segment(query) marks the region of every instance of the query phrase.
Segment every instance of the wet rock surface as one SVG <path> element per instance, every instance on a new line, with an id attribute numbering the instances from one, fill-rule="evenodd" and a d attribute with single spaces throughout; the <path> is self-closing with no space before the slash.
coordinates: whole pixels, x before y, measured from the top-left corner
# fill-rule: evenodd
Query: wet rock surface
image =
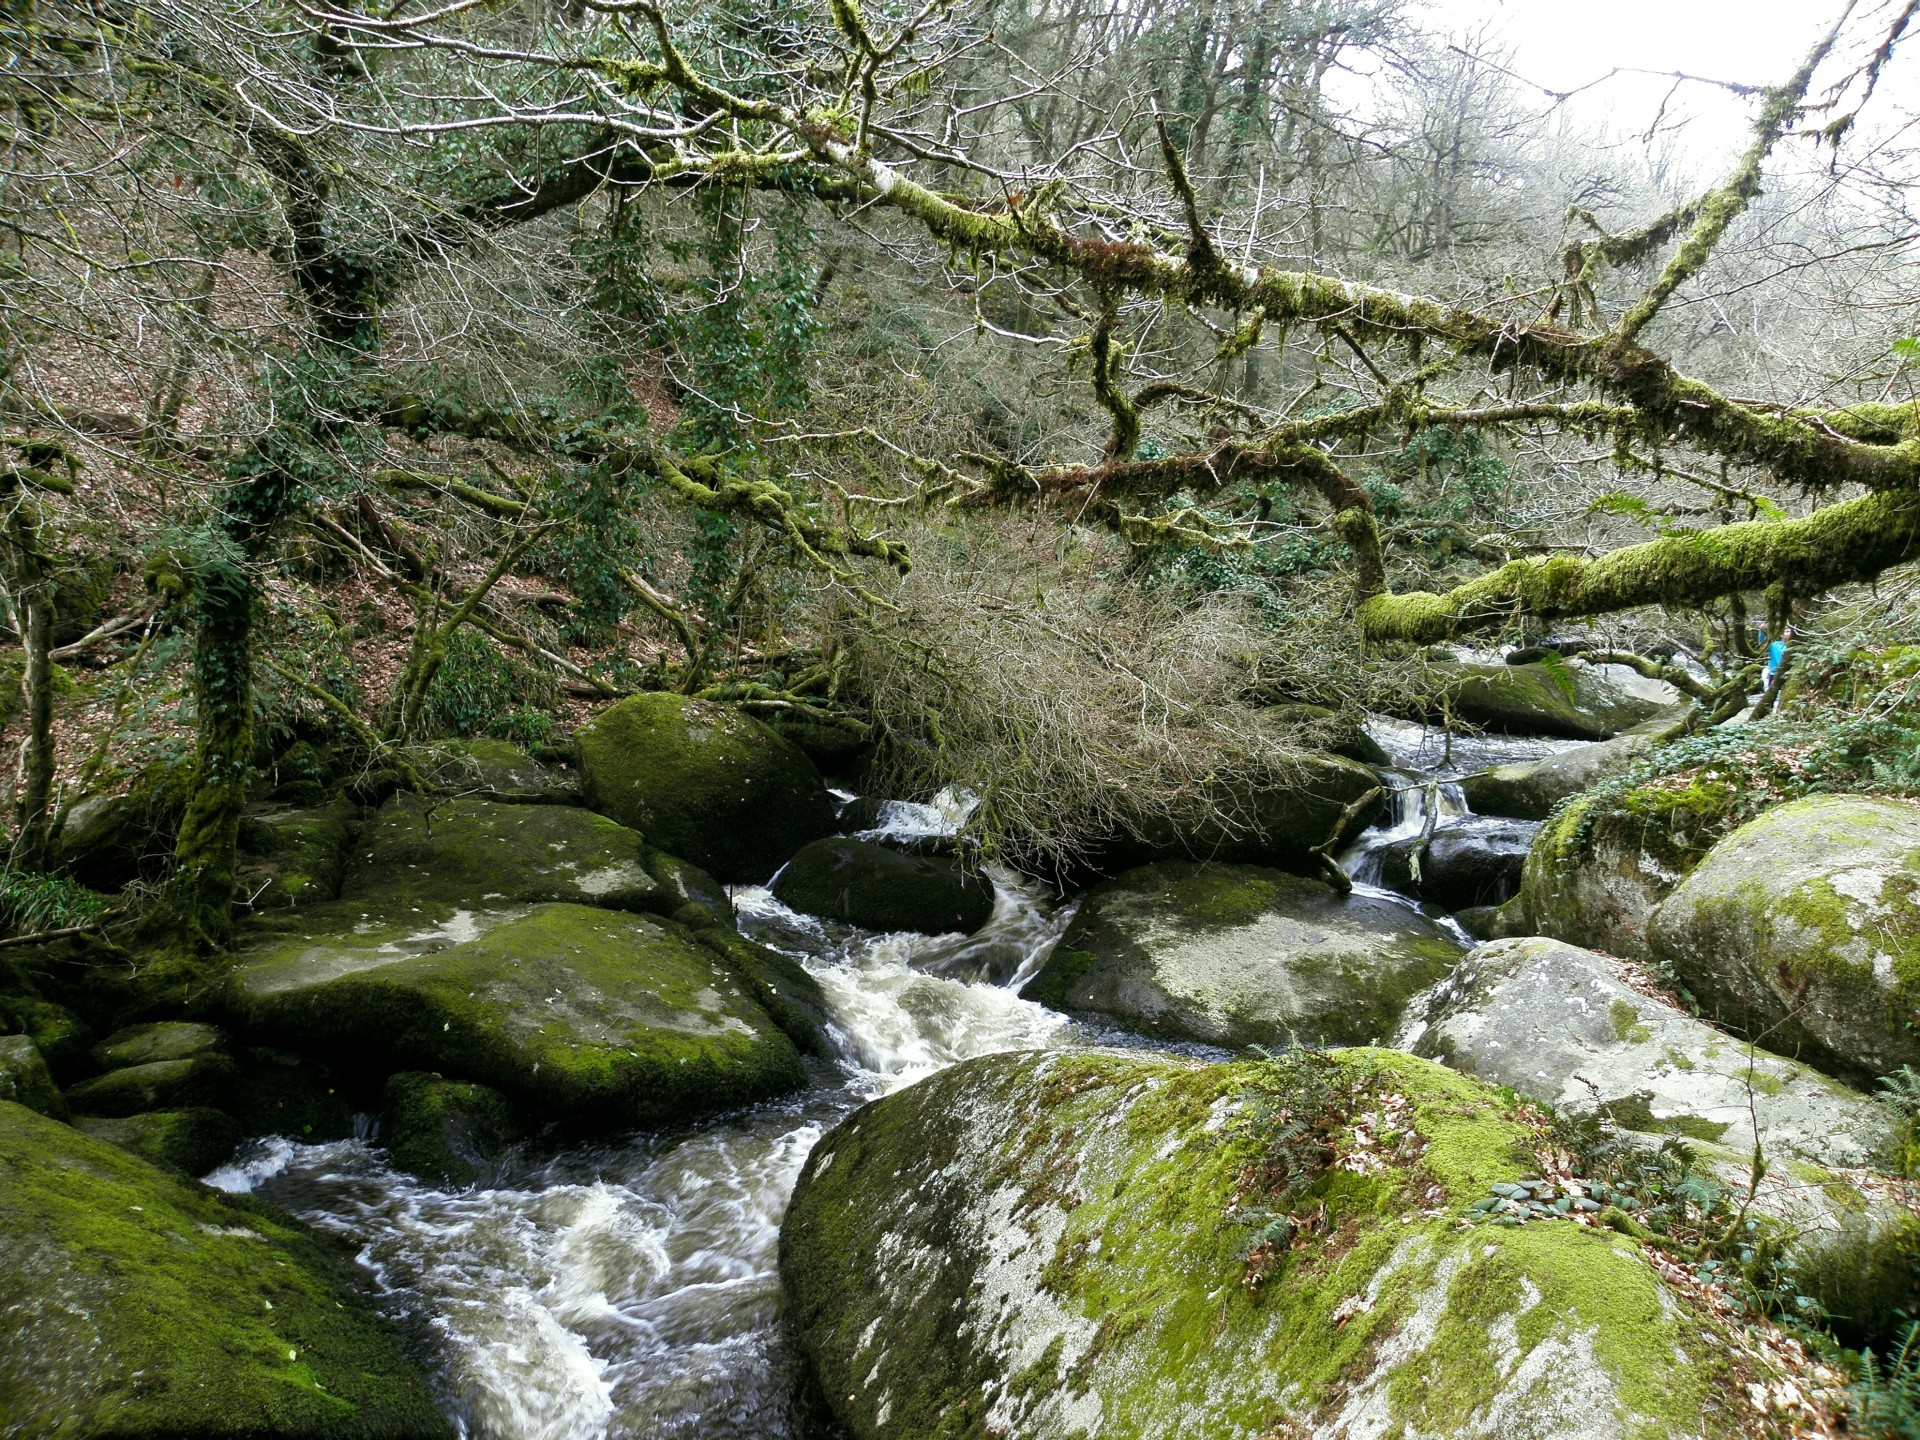
<path id="1" fill-rule="evenodd" d="M 1474 815 L 1451 821 L 1428 836 L 1412 836 L 1394 842 L 1381 851 L 1378 872 L 1380 883 L 1449 911 L 1502 904 L 1518 892 L 1527 854 L 1539 826 L 1537 822 Z"/>

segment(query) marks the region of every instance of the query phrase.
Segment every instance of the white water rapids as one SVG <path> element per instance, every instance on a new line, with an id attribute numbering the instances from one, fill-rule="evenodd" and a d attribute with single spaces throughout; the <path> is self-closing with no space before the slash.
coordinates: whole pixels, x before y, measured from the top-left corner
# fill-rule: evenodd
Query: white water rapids
<path id="1" fill-rule="evenodd" d="M 973 938 L 876 935 L 794 914 L 759 887 L 735 891 L 745 933 L 802 958 L 830 1003 L 835 1063 L 814 1065 L 814 1085 L 799 1095 L 673 1132 L 637 1134 L 507 1162 L 493 1187 L 439 1190 L 389 1166 L 377 1143 L 359 1140 L 304 1146 L 278 1137 L 254 1142 L 208 1181 L 230 1191 L 250 1191 L 354 1242 L 386 1308 L 422 1341 L 441 1406 L 470 1440 L 659 1440 L 669 1437 L 774 1440 L 807 1432 L 795 1410 L 796 1364 L 784 1332 L 776 1259 L 779 1222 L 806 1155 L 821 1136 L 857 1105 L 967 1058 L 998 1051 L 1084 1043 L 1092 1033 L 1018 996 L 1070 916 L 1002 873 L 994 919 Z M 897 828 L 925 833 L 937 817 L 902 812 Z"/>

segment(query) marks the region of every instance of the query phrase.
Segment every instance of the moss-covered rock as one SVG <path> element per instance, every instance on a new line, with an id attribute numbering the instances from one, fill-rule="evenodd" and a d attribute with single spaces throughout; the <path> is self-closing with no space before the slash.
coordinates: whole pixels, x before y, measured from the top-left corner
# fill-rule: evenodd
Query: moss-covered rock
<path id="1" fill-rule="evenodd" d="M 426 1072 L 403 1072 L 390 1078 L 385 1088 L 380 1116 L 380 1137 L 394 1165 L 438 1185 L 470 1186 L 491 1176 L 498 1160 L 536 1128 L 531 1116 L 495 1089 Z"/>
<path id="2" fill-rule="evenodd" d="M 442 1440 L 453 1432 L 431 1404 L 424 1381 L 386 1332 L 343 1285 L 330 1252 L 290 1226 L 169 1174 L 99 1139 L 0 1101 L 0 1313 L 7 1317 L 7 1344 L 0 1347 L 0 1411 L 11 1435 L 178 1440 Z"/>
<path id="3" fill-rule="evenodd" d="M 1645 681 L 1622 666 L 1591 666 L 1579 658 L 1517 665 L 1453 662 L 1433 667 L 1442 680 L 1452 713 L 1463 720 L 1507 733 L 1603 740 L 1616 736 L 1674 706 L 1680 698 L 1670 685 Z"/>
<path id="4" fill-rule="evenodd" d="M 1614 738 L 1537 759 L 1501 765 L 1467 775 L 1459 783 L 1473 813 L 1527 819 L 1544 819 L 1563 801 L 1595 785 L 1627 772 L 1685 724 L 1686 711 L 1658 716 Z"/>
<path id="5" fill-rule="evenodd" d="M 973 933 L 992 916 L 995 889 L 986 877 L 949 858 L 911 854 L 892 847 L 850 837 L 831 837 L 808 844 L 782 869 L 773 886 L 775 896 L 794 910 L 879 931 L 912 931 L 926 934 Z"/>
<path id="6" fill-rule="evenodd" d="M 989 1437 L 1176 1436 L 1189 1440 L 1525 1435 L 1540 1440 L 1670 1439 L 1748 1434 L 1741 1374 L 1715 1319 L 1677 1300 L 1627 1237 L 1561 1220 L 1516 1227 L 1462 1226 L 1460 1213 L 1492 1185 L 1531 1174 L 1528 1134 L 1493 1090 L 1408 1055 L 1349 1050 L 1318 1061 L 1204 1066 L 1133 1052 L 993 1056 L 954 1068 L 857 1111 L 812 1151 L 782 1226 L 781 1264 L 796 1332 L 834 1412 L 858 1440 Z"/>
<path id="7" fill-rule="evenodd" d="M 692 930 L 697 941 L 721 957 L 732 977 L 775 1022 L 801 1053 L 828 1058 L 832 1052 L 826 1033 L 833 1018 L 819 983 L 795 957 L 743 937 L 730 925 L 702 924 Z"/>
<path id="8" fill-rule="evenodd" d="M 738 929 L 738 921 L 726 889 L 707 872 L 688 862 L 650 847 L 647 853 L 647 869 L 665 891 L 665 901 L 659 913 L 697 930 L 709 924 Z"/>
<path id="9" fill-rule="evenodd" d="M 226 1047 L 226 1035 L 217 1027 L 200 1023 L 180 1021 L 163 1021 L 136 1025 L 115 1032 L 93 1049 L 93 1059 L 102 1069 L 113 1069 L 164 1061 L 187 1060 L 201 1055 L 223 1053 Z"/>
<path id="10" fill-rule="evenodd" d="M 1094 888 L 1045 964 L 1022 995 L 1058 1009 L 1091 1014 L 1141 1034 L 1229 1046 L 1372 1042 L 1392 1031 L 1407 1000 L 1443 976 L 1459 957 L 1461 948 L 1431 922 L 1405 906 L 1379 899 L 1340 895 L 1321 882 L 1258 867 L 1197 864 L 1181 861 L 1141 867 Z"/>
<path id="11" fill-rule="evenodd" d="M 72 1080 L 97 1068 L 90 1055 L 95 1033 L 81 1018 L 68 1009 L 44 998 L 9 969 L 0 968 L 0 987 L 5 987 L 5 993 L 0 993 L 0 1034 L 22 1034 L 32 1039 L 57 1081 Z"/>
<path id="12" fill-rule="evenodd" d="M 78 798 L 66 812 L 56 842 L 59 864 L 90 888 L 115 891 L 136 879 L 160 874 L 173 852 L 173 841 L 192 785 L 190 764 L 160 762 L 120 782 L 116 787 Z"/>
<path id="13" fill-rule="evenodd" d="M 1769 811 L 1723 838 L 1654 914 L 1649 934 L 1654 955 L 1673 969 L 1716 1022 L 1848 1078 L 1865 1080 L 1905 1065 L 1920 1065 L 1920 805 L 1892 799 L 1816 795 Z"/>
<path id="14" fill-rule="evenodd" d="M 224 1111 L 203 1107 L 144 1113 L 121 1117 L 86 1116 L 74 1122 L 83 1132 L 127 1150 L 153 1163 L 197 1178 L 206 1174 L 229 1160 L 242 1135 L 239 1124 Z"/>
<path id="15" fill-rule="evenodd" d="M 1648 954 L 1647 928 L 1654 910 L 1709 849 L 1718 814 L 1697 812 L 1686 804 L 1687 797 L 1650 784 L 1604 804 L 1591 795 L 1577 798 L 1554 815 L 1537 833 L 1524 863 L 1519 896 L 1503 909 L 1500 934 L 1537 933 L 1585 947 L 1641 959 Z M 1718 797 L 1703 794 L 1702 804 L 1713 804 Z"/>
<path id="16" fill-rule="evenodd" d="M 127 1116 L 146 1111 L 222 1106 L 227 1100 L 236 1074 L 233 1062 L 222 1054 L 202 1054 L 190 1058 L 154 1061 L 113 1070 L 68 1088 L 67 1101 L 76 1112 L 106 1116 Z"/>
<path id="17" fill-rule="evenodd" d="M 343 902 L 420 905 L 422 914 L 441 906 L 496 907 L 555 901 L 653 913 L 676 907 L 647 868 L 648 850 L 643 836 L 605 817 L 576 807 L 511 804 L 467 796 L 433 804 L 411 795 L 395 797 L 366 820 L 341 892 Z"/>
<path id="18" fill-rule="evenodd" d="M 11 1102 L 59 1120 L 67 1119 L 68 1108 L 37 1046 L 25 1035 L 0 1035 L 0 1100 Z"/>
<path id="19" fill-rule="evenodd" d="M 1616 959 L 1543 937 L 1494 942 L 1475 949 L 1446 979 L 1411 1003 L 1393 1044 L 1490 1082 L 1505 1085 L 1568 1113 L 1598 1113 L 1625 1130 L 1711 1142 L 1750 1156 L 1757 1122 L 1761 1138 L 1777 1163 L 1792 1159 L 1830 1167 L 1860 1167 L 1885 1163 L 1893 1136 L 1886 1107 L 1803 1064 L 1736 1041 L 1692 1015 L 1633 986 L 1631 969 Z"/>
<path id="20" fill-rule="evenodd" d="M 250 810 L 243 820 L 239 839 L 236 887 L 241 902 L 255 911 L 294 907 L 338 898 L 361 817 L 358 808 L 342 796 L 327 804 L 312 808 L 260 807 Z"/>
<path id="21" fill-rule="evenodd" d="M 423 775 L 434 785 L 456 792 L 475 794 L 485 798 L 523 803 L 575 804 L 581 799 L 578 775 L 566 767 L 543 764 L 513 744 L 499 739 L 442 740 L 409 753 Z"/>
<path id="22" fill-rule="evenodd" d="M 286 941 L 243 953 L 228 979 L 224 1003 L 237 1025 L 272 1042 L 329 1055 L 350 1044 L 363 1065 L 432 1071 L 489 1085 L 556 1118 L 592 1124 L 657 1124 L 748 1103 L 803 1084 L 805 1073 L 792 1042 L 742 987 L 719 954 L 671 922 L 572 905 L 550 903 L 433 951 L 400 945 L 397 953 Z"/>
<path id="23" fill-rule="evenodd" d="M 313 1144 L 355 1136 L 356 1112 L 377 1108 L 378 1088 L 358 1068 L 341 1063 L 341 1055 L 323 1059 L 269 1046 L 240 1046 L 235 1054 L 238 1073 L 227 1108 L 248 1136 L 278 1135 Z"/>
<path id="24" fill-rule="evenodd" d="M 796 746 L 756 720 L 730 707 L 671 694 L 653 693 L 630 697 L 606 709 L 575 733 L 590 805 L 646 835 L 651 841 L 729 883 L 764 881 L 803 845 L 834 830 L 833 806 L 817 769 Z"/>

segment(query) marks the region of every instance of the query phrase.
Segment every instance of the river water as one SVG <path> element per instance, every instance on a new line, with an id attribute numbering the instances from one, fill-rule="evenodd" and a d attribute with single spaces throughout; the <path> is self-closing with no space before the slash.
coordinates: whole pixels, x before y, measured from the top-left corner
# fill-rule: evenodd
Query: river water
<path id="1" fill-rule="evenodd" d="M 878 935 L 796 914 L 759 886 L 732 892 L 744 933 L 798 957 L 820 983 L 831 1013 L 832 1061 L 809 1061 L 814 1081 L 803 1093 L 676 1131 L 649 1132 L 509 1156 L 486 1187 L 440 1190 L 388 1165 L 376 1137 L 310 1146 L 275 1137 L 253 1141 L 207 1181 L 231 1192 L 251 1192 L 353 1243 L 383 1305 L 418 1341 L 441 1407 L 469 1440 L 807 1440 L 824 1433 L 801 1406 L 798 1362 L 783 1326 L 776 1242 L 785 1205 L 811 1146 L 857 1106 L 965 1059 L 1001 1051 L 1143 1041 L 1083 1025 L 1017 996 L 1071 919 L 1071 909 L 1007 872 L 994 872 L 998 900 L 992 921 L 972 938 Z M 1397 787 L 1393 810 L 1346 857 L 1364 876 L 1367 855 L 1398 836 L 1466 814 L 1448 778 L 1469 767 L 1559 748 L 1551 742 L 1477 742 L 1454 753 L 1424 727 L 1395 725 L 1375 733 L 1395 763 L 1381 773 Z M 888 806 L 883 823 L 898 835 L 951 832 L 955 807 Z M 1362 879 L 1358 891 L 1422 908 Z"/>
<path id="2" fill-rule="evenodd" d="M 795 914 L 757 886 L 733 892 L 745 933 L 800 957 L 822 986 L 832 1014 L 832 1062 L 810 1062 L 815 1082 L 802 1093 L 678 1131 L 644 1133 L 508 1159 L 490 1187 L 439 1190 L 389 1166 L 371 1139 L 305 1146 L 278 1137 L 255 1141 L 207 1180 L 226 1191 L 249 1191 L 353 1242 L 386 1308 L 421 1342 L 441 1406 L 471 1440 L 655 1440 L 673 1436 L 777 1440 L 810 1431 L 796 1410 L 797 1364 L 784 1330 L 776 1264 L 779 1221 L 805 1158 L 815 1142 L 856 1106 L 965 1059 L 998 1051 L 1111 1041 L 1018 996 L 1070 918 L 1070 910 L 1003 872 L 993 920 L 973 938 L 877 935 Z M 938 818 L 909 812 L 896 820 L 902 829 L 933 828 Z"/>

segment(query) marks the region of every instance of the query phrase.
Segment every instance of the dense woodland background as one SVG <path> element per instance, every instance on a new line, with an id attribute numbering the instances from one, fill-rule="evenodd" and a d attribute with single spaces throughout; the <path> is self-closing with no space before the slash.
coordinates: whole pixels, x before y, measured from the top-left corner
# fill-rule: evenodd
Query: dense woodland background
<path id="1" fill-rule="evenodd" d="M 1861 4 L 1808 22 L 1806 72 L 1736 78 L 1757 119 L 1749 154 L 1703 155 L 1682 127 L 1600 134 L 1512 70 L 1495 35 L 1442 33 L 1412 0 L 1179 0 L 1109 9 L 1066 2 L 894 7 L 476 3 L 362 13 L 299 4 L 99 2 L 14 6 L 0 222 L 8 607 L 20 693 L 7 701 L 15 823 L 4 905 L 16 931 L 133 920 L 164 942 L 217 948 L 236 902 L 232 845 L 245 797 L 431 784 L 409 746 L 469 734 L 554 746 L 603 700 L 653 687 L 740 701 L 826 755 L 863 755 L 859 786 L 898 793 L 970 788 L 988 852 L 1043 867 L 1139 816 L 1213 804 L 1219 777 L 1268 775 L 1376 710 L 1445 710 L 1423 644 L 1577 637 L 1686 684 L 1721 719 L 1758 687 L 1757 629 L 1797 619 L 1809 664 L 1915 637 L 1915 331 L 1914 116 L 1880 84 L 1913 7 Z M 1668 558 L 1594 594 L 1512 581 L 1436 615 L 1366 610 L 1369 594 L 1443 591 L 1517 560 L 1597 557 L 1664 538 L 1684 546 L 1732 521 L 1779 527 L 1732 566 Z M 1860 786 L 1920 784 L 1892 704 L 1840 735 L 1751 731 L 1741 744 Z M 121 891 L 97 895 L 59 837 L 86 797 L 133 790 L 157 835 Z M 1312 277 L 1433 301 L 1382 308 Z"/>

